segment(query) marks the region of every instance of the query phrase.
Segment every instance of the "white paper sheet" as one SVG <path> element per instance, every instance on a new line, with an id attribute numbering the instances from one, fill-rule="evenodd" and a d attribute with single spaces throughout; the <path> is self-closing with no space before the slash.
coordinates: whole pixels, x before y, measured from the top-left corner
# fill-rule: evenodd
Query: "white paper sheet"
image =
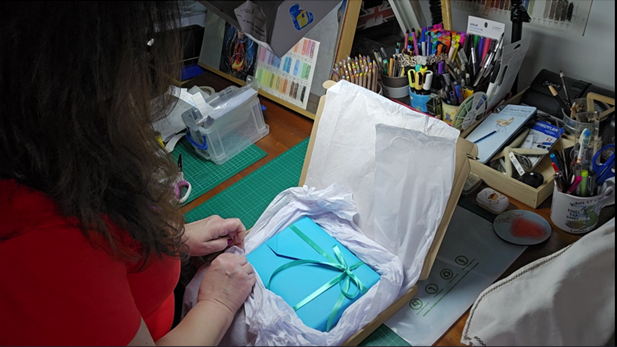
<path id="1" fill-rule="evenodd" d="M 423 244 L 432 239 L 444 213 L 452 183 L 455 163 L 454 158 L 459 131 L 440 121 L 409 109 L 366 89 L 345 81 L 340 81 L 328 90 L 326 100 L 314 146 L 305 184 L 318 189 L 323 189 L 333 183 L 343 184 L 351 188 L 359 211 L 354 221 L 368 237 L 378 242 L 402 259 L 406 259 L 408 255 L 401 253 L 407 250 L 396 247 L 390 247 L 377 239 L 375 231 L 375 205 L 382 202 L 375 202 L 377 188 L 376 179 L 376 148 L 377 136 L 376 125 L 380 124 L 413 130 L 423 134 L 441 150 L 428 157 L 424 155 L 422 147 L 410 145 L 404 148 L 394 149 L 401 152 L 394 157 L 407 158 L 412 164 L 413 158 L 422 158 L 422 163 L 416 163 L 418 168 L 422 168 L 423 174 L 413 174 L 407 165 L 400 166 L 401 172 L 408 171 L 412 178 L 380 176 L 379 184 L 397 186 L 408 184 L 414 187 L 407 200 L 401 201 L 408 214 L 388 229 L 389 240 L 388 244 L 399 245 L 403 242 Z M 412 277 L 415 267 L 405 262 L 405 281 L 400 293 L 404 293 L 418 280 Z M 421 201 L 427 209 L 431 211 L 430 217 L 424 214 L 424 209 L 406 210 L 412 203 Z M 429 182 L 436 179 L 433 183 L 445 188 L 439 193 L 431 192 Z M 419 252 L 414 257 L 415 262 L 423 263 L 426 253 Z M 443 177 L 431 175 L 438 170 L 444 173 Z M 383 218 L 388 218 L 389 212 L 384 210 Z M 442 158 L 451 158 L 450 162 L 443 162 Z M 432 220 L 427 223 L 418 223 L 429 218 Z"/>
<path id="2" fill-rule="evenodd" d="M 385 324 L 413 346 L 432 346 L 474 302 L 480 293 L 494 282 L 522 253 L 527 247 L 514 245 L 501 240 L 494 232 L 491 223 L 461 207 L 457 206 L 428 279 L 418 282 L 419 290 L 417 295 L 406 305 L 389 319 Z"/>

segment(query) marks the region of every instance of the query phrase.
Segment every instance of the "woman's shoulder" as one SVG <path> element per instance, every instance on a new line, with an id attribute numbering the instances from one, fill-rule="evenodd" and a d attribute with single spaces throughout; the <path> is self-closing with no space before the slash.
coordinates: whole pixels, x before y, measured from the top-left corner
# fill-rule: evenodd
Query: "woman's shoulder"
<path id="1" fill-rule="evenodd" d="M 3 284 L 0 300 L 0 311 L 8 312 L 7 317 L 0 317 L 0 344 L 22 343 L 35 345 L 45 343 L 62 345 L 73 344 L 80 345 L 93 343 L 103 345 L 124 344 L 132 339 L 139 326 L 141 313 L 136 308 L 127 276 L 127 266 L 109 255 L 105 250 L 93 247 L 81 229 L 58 212 L 52 200 L 42 194 L 15 182 L 0 180 L 0 259 L 0 278 Z"/>
<path id="2" fill-rule="evenodd" d="M 107 264 L 113 267 L 120 265 L 124 270 L 130 270 L 139 264 L 124 258 L 120 254 L 137 255 L 139 250 L 139 243 L 129 236 L 125 230 L 104 217 L 114 244 L 113 248 L 108 239 L 101 234 L 93 231 L 86 234 L 77 218 L 64 216 L 54 201 L 43 193 L 12 180 L 0 180 L 0 250 L 7 252 L 18 252 L 27 251 L 35 258 L 52 256 L 56 258 L 58 254 L 71 254 L 79 263 L 78 256 L 89 260 L 98 259 L 100 265 Z"/>
<path id="3" fill-rule="evenodd" d="M 40 192 L 11 179 L 12 180 L 0 180 L 0 218 L 3 226 L 0 230 L 0 241 L 4 241 L 24 234 L 32 230 L 40 228 L 59 228 L 68 227 L 76 225 L 71 219 L 63 218 L 53 200 L 44 194 Z"/>

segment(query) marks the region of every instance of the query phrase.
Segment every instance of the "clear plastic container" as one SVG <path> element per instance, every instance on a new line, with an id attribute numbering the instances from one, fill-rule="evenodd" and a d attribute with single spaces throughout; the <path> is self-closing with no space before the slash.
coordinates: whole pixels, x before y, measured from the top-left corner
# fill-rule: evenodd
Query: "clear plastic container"
<path id="1" fill-rule="evenodd" d="M 188 129 L 187 137 L 193 146 L 197 154 L 219 165 L 224 163 L 269 133 L 269 126 L 265 123 L 255 84 L 248 84 L 244 87 L 240 88 L 232 86 L 205 99 L 206 103 L 212 107 L 208 114 L 204 116 L 195 107 L 183 113 L 182 118 Z"/>

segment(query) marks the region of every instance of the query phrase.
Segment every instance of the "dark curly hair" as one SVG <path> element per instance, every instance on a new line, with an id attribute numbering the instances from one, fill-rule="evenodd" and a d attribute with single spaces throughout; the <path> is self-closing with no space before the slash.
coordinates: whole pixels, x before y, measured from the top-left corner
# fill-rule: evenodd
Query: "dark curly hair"
<path id="1" fill-rule="evenodd" d="M 78 225 L 91 241 L 94 232 L 105 238 L 113 250 L 125 249 L 111 230 L 108 221 L 126 231 L 140 246 L 137 253 L 123 255 L 144 261 L 150 254 L 179 256 L 182 243 L 183 219 L 173 198 L 170 179 L 178 173 L 172 160 L 158 143 L 151 122 L 170 110 L 173 102 L 166 92 L 180 71 L 181 51 L 176 28 L 180 19 L 178 4 L 173 2 L 99 2 L 95 1 L 53 2 L 47 1 L 33 2 L 20 1 L 0 3 L 0 166 L 0 178 L 11 179 L 45 194 L 54 200 L 62 214 L 72 220 L 79 220 Z M 161 104 L 152 107 L 151 100 L 160 95 Z"/>

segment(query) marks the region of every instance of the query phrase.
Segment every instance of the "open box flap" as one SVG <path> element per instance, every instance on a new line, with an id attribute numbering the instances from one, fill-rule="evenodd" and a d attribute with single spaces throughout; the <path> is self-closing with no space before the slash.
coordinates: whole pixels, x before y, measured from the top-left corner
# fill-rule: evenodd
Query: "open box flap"
<path id="1" fill-rule="evenodd" d="M 432 241 L 427 244 L 431 246 L 425 254 L 421 269 L 420 279 L 426 278 L 429 273 L 446 230 L 453 213 L 469 171 L 468 155 L 475 156 L 477 152 L 477 146 L 461 138 L 455 140 L 455 147 L 453 155 L 454 167 L 453 182 L 450 194 L 440 219 L 435 222 L 440 223 L 436 228 Z M 456 130 L 447 127 L 445 123 L 437 121 L 384 99 L 364 89 L 353 90 L 363 98 L 381 98 L 380 103 L 386 103 L 386 107 L 399 108 L 394 110 L 388 109 L 390 113 L 400 113 L 401 116 L 422 118 L 423 125 L 419 128 L 433 136 L 453 136 L 448 132 Z M 350 84 L 340 87 L 341 83 L 336 85 L 329 81 L 323 84 L 326 89 L 335 86 L 334 91 L 329 91 L 327 95 L 322 97 L 314 124 L 301 178 L 300 185 L 310 183 L 314 179 L 309 176 L 309 168 L 318 131 L 329 131 L 319 126 L 322 120 L 324 108 L 327 101 L 327 96 L 334 92 L 339 93 L 341 88 L 357 88 Z M 362 117 L 363 122 L 355 124 L 353 129 L 349 132 L 356 130 L 360 127 L 370 127 L 374 133 L 375 123 L 389 123 L 377 121 L 368 122 Z M 356 197 L 356 192 L 354 192 L 354 200 Z M 336 149 L 330 147 L 331 151 Z M 403 289 L 401 296 L 405 293 Z M 330 117 L 330 113 L 325 113 Z M 372 238 L 372 235 L 367 235 Z"/>

